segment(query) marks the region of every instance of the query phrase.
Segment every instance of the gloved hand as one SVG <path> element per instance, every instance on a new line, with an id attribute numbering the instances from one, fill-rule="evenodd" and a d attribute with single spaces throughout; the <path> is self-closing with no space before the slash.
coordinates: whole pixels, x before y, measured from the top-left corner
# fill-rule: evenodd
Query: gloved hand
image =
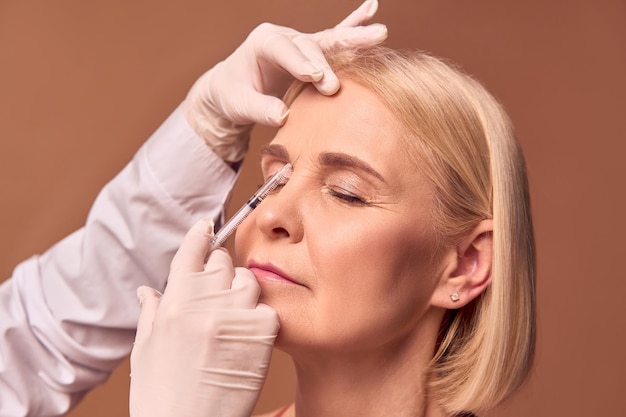
<path id="1" fill-rule="evenodd" d="M 386 26 L 380 24 L 362 25 L 368 22 L 375 13 L 378 6 L 377 0 L 367 0 L 335 27 L 308 35 L 286 27 L 264 23 L 255 28 L 241 45 L 228 57 L 201 76 L 191 88 L 182 106 L 186 119 L 199 136 L 203 138 L 217 155 L 227 162 L 237 162 L 243 158 L 247 150 L 252 123 L 260 123 L 272 126 L 281 126 L 289 113 L 287 107 L 280 99 L 294 78 L 306 82 L 312 82 L 322 94 L 333 95 L 339 88 L 339 81 L 324 58 L 323 51 L 338 47 L 355 48 L 372 46 L 383 42 L 387 36 Z"/>
<path id="2" fill-rule="evenodd" d="M 188 232 L 172 262 L 168 283 L 163 295 L 148 287 L 138 288 L 141 309 L 135 343 L 131 355 L 130 417 L 165 417 L 250 416 L 260 393 L 270 360 L 274 340 L 279 328 L 278 317 L 273 309 L 263 304 L 257 304 L 260 288 L 253 274 L 245 268 L 234 268 L 226 249 L 218 249 L 211 252 L 205 267 L 203 262 L 210 249 L 213 223 L 205 220 L 198 223 Z"/>

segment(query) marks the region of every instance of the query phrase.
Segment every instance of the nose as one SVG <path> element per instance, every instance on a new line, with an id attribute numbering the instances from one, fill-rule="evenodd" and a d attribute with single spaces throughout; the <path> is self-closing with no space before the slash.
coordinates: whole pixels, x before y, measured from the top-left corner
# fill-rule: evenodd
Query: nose
<path id="1" fill-rule="evenodd" d="M 256 225 L 261 232 L 268 238 L 272 240 L 286 239 L 290 243 L 296 243 L 302 240 L 304 233 L 300 206 L 301 202 L 299 197 L 302 193 L 298 191 L 298 178 L 292 175 L 291 179 L 283 186 L 268 196 L 257 208 L 254 212 L 256 219 Z"/>

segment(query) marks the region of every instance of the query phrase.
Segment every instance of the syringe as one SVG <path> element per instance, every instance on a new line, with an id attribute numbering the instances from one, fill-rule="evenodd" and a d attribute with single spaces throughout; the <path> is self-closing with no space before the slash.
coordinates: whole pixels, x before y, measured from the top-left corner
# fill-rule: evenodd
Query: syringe
<path id="1" fill-rule="evenodd" d="M 212 248 L 216 248 L 222 245 L 226 240 L 236 229 L 243 221 L 264 199 L 268 195 L 279 185 L 284 185 L 290 177 L 292 172 L 292 165 L 288 162 L 286 165 L 270 177 L 259 189 L 217 232 L 212 239 Z"/>

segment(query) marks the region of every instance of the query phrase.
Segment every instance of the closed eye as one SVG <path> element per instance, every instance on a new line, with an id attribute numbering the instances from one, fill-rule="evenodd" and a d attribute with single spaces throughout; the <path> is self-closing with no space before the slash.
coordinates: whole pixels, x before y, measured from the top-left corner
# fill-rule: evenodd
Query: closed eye
<path id="1" fill-rule="evenodd" d="M 347 193 L 330 188 L 328 190 L 329 194 L 336 198 L 345 202 L 352 205 L 367 205 L 366 201 L 360 197 L 353 194 Z"/>

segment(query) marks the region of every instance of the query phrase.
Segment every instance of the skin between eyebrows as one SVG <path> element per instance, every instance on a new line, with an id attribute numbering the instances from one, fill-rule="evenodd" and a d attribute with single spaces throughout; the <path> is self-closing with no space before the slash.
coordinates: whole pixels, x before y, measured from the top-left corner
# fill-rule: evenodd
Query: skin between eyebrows
<path id="1" fill-rule="evenodd" d="M 367 163 L 360 159 L 348 154 L 336 152 L 326 152 L 319 155 L 319 161 L 322 166 L 341 168 L 350 168 L 359 170 L 366 173 L 384 183 L 386 182 L 382 175 Z M 262 159 L 265 156 L 272 156 L 282 161 L 289 162 L 290 160 L 289 153 L 283 145 L 275 144 L 270 144 L 261 148 L 260 153 Z"/>

